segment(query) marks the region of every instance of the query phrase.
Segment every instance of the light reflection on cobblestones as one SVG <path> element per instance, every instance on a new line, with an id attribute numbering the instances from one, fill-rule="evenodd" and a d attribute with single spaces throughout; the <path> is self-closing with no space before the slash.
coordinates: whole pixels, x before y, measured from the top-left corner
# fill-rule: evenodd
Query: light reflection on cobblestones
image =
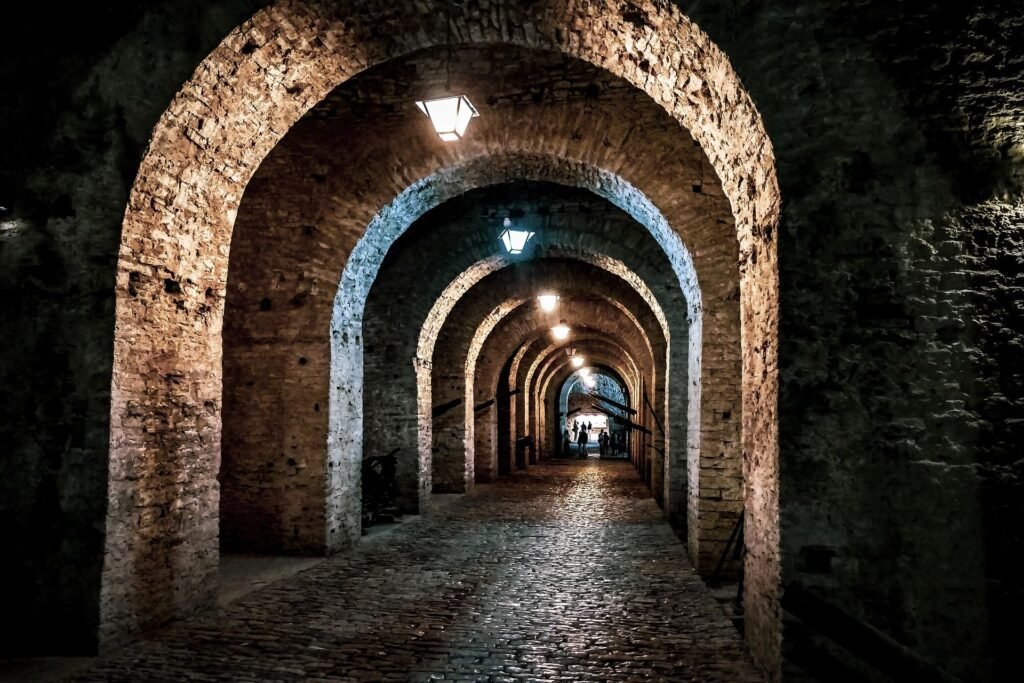
<path id="1" fill-rule="evenodd" d="M 648 681 L 741 682 L 759 680 L 741 641 L 689 565 L 681 545 L 627 463 L 577 462 L 542 466 L 487 487 L 431 517 L 410 523 L 366 543 L 359 551 L 338 556 L 296 576 L 274 584 L 223 609 L 176 626 L 105 661 L 78 680 L 325 680 Z"/>

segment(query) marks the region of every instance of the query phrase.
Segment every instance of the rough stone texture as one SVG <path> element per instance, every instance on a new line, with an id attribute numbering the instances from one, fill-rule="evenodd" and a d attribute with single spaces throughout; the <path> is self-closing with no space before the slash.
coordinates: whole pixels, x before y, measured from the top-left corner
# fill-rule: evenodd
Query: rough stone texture
<path id="1" fill-rule="evenodd" d="M 270 586 L 212 614 L 180 624 L 97 665 L 75 680 L 202 679 L 459 680 L 690 681 L 733 683 L 762 681 L 742 640 L 688 564 L 684 550 L 627 463 L 595 462 L 545 465 L 492 486 L 433 517 L 410 523 L 300 574 Z"/>
<path id="2" fill-rule="evenodd" d="M 797 0 L 693 0 L 684 9 L 726 50 L 764 115 L 778 154 L 786 213 L 780 240 L 783 296 L 781 422 L 786 572 L 940 662 L 978 679 L 1012 680 L 1018 662 L 1012 625 L 1021 612 L 1020 465 L 1020 302 L 1021 54 L 1020 10 L 1018 1 Z M 155 122 L 199 62 L 261 2 L 115 2 L 81 7 L 41 0 L 18 8 L 20 30 L 8 32 L 2 69 L 0 204 L 15 210 L 0 217 L 0 285 L 5 297 L 0 434 L 6 556 L 22 560 L 2 564 L 5 608 L 18 627 L 13 647 L 85 648 L 95 641 L 104 526 L 116 250 L 127 196 Z M 217 51 L 223 68 L 205 69 L 196 78 L 233 88 L 250 75 L 265 73 L 278 44 L 256 34 L 255 50 Z M 268 87 L 248 89 L 258 106 L 270 87 L 281 93 L 305 75 L 274 69 Z M 830 574 L 810 573 L 804 559 L 816 545 L 837 551 Z M 165 595 L 160 578 L 142 563 L 138 603 L 146 604 L 145 586 Z M 608 40 L 608 52 L 618 51 L 613 37 L 592 27 L 576 40 Z M 159 622 L 179 607 L 154 602 L 146 617 Z M 250 129 L 282 135 L 288 126 L 263 120 Z M 600 2 L 591 9 L 595 24 L 615 14 Z M 235 71 L 231 64 L 257 60 L 262 66 Z M 167 171 L 191 187 L 189 172 Z M 263 37 L 281 35 L 265 21 Z M 228 112 L 216 98 L 209 111 Z M 647 78 L 636 59 L 635 80 Z M 502 0 L 502 13 L 521 4 Z M 150 284 L 159 293 L 162 272 Z"/>
<path id="3" fill-rule="evenodd" d="M 4 562 L 0 562 L 0 593 L 13 629 L 0 650 L 21 655 L 39 652 L 83 653 L 95 649 L 98 637 L 100 576 L 103 563 L 110 426 L 110 371 L 113 360 L 114 276 L 121 225 L 129 190 L 155 122 L 196 66 L 227 34 L 262 4 L 243 0 L 212 3 L 196 0 L 140 4 L 125 0 L 97 6 L 35 3 L 17 9 L 17 30 L 7 31 L 0 68 L 4 102 L 0 109 L 0 288 L 5 302 L 0 327 L 5 338 L 0 370 L 5 389 L 0 397 L 0 522 L 5 531 Z"/>
<path id="4" fill-rule="evenodd" d="M 463 398 L 465 380 L 456 370 L 464 367 L 468 341 L 460 345 L 449 338 L 443 341 L 440 354 L 434 357 L 435 340 L 459 301 L 489 274 L 515 263 L 525 263 L 524 258 L 509 259 L 497 237 L 502 218 L 514 209 L 525 214 L 521 220 L 540 231 L 533 244 L 544 246 L 538 256 L 587 259 L 615 272 L 616 264 L 608 259 L 596 259 L 592 254 L 612 252 L 617 237 L 644 229 L 615 207 L 580 190 L 533 183 L 504 185 L 476 191 L 450 201 L 421 218 L 390 248 L 368 300 L 363 319 L 365 381 L 369 390 L 364 396 L 365 450 L 367 454 L 386 453 L 400 448 L 401 489 L 419 491 L 417 476 L 421 469 L 439 477 L 433 490 L 464 490 L 472 458 L 466 458 L 463 430 L 456 428 L 465 405 L 451 411 L 440 427 L 445 439 L 431 439 L 431 407 Z M 522 269 L 503 285 L 516 281 L 522 296 L 535 295 L 548 287 L 569 291 L 588 281 L 589 269 L 574 275 L 565 262 L 561 279 L 554 279 L 550 268 L 535 272 Z M 642 275 L 664 272 L 668 264 L 657 243 L 643 235 L 632 254 L 649 262 Z M 431 386 L 417 387 L 415 368 L 425 364 L 446 375 L 454 375 L 439 396 L 431 396 Z M 475 330 L 480 318 L 501 302 L 497 300 L 458 315 L 457 323 L 467 332 Z M 685 304 L 677 291 L 662 297 L 685 335 L 686 325 Z M 643 289 L 654 306 L 658 304 L 641 279 L 631 274 L 636 287 Z M 671 270 L 661 277 L 665 290 L 678 280 Z M 416 509 L 416 495 L 404 500 L 409 509 Z M 660 325 L 669 324 L 659 306 Z M 423 402 L 427 410 L 415 410 L 416 402 Z"/>
<path id="5" fill-rule="evenodd" d="M 797 579 L 965 680 L 1010 680 L 1019 676 L 1019 616 L 1024 608 L 1021 535 L 1024 392 L 1021 373 L 1022 179 L 1024 175 L 1024 30 L 1019 3 L 1000 1 L 950 3 L 901 0 L 893 2 L 692 2 L 687 11 L 731 57 L 763 114 L 778 155 L 784 209 L 780 246 L 782 316 L 780 374 L 783 583 Z"/>
<path id="6" fill-rule="evenodd" d="M 114 314 L 76 304 L 71 312 L 52 312 L 46 321 L 78 323 L 46 327 L 86 348 L 109 349 L 113 329 L 113 385 L 72 372 L 60 376 L 82 391 L 85 401 L 61 422 L 89 434 L 111 433 L 104 445 L 88 441 L 80 455 L 86 475 L 62 479 L 69 517 L 82 512 L 85 528 L 105 528 L 101 618 L 105 642 L 188 610 L 208 597 L 216 558 L 222 360 L 219 334 L 225 289 L 230 231 L 245 184 L 268 151 L 307 108 L 345 78 L 367 65 L 447 39 L 436 8 L 427 3 L 359 4 L 360 14 L 338 22 L 329 9 L 285 1 L 258 14 L 213 51 L 174 100 L 157 127 L 131 193 L 120 246 Z M 599 64 L 648 92 L 697 136 L 733 203 L 744 260 L 756 253 L 754 240 L 774 239 L 759 228 L 774 226 L 776 201 L 771 152 L 758 119 L 723 55 L 672 8 L 645 3 L 606 2 L 598 6 L 553 2 L 522 13 L 517 5 L 463 4 L 452 23 L 457 39 L 552 47 Z M 119 132 L 108 142 L 104 117 L 142 132 L 128 148 L 138 150 L 154 120 L 148 107 L 133 108 L 139 92 L 172 92 L 184 79 L 177 73 L 166 79 L 135 53 L 159 55 L 164 33 L 142 29 L 111 58 L 128 75 L 127 83 L 103 79 L 102 67 L 92 74 L 106 91 L 98 118 L 82 107 L 63 120 L 79 138 L 102 141 L 98 155 L 103 171 L 136 168 L 119 153 L 118 142 L 132 137 Z M 70 198 L 83 226 L 61 251 L 83 263 L 98 263 L 97 288 L 89 288 L 89 277 L 75 277 L 75 293 L 98 291 L 109 297 L 117 223 L 107 220 L 121 211 L 124 195 L 102 189 Z M 757 650 L 769 666 L 773 660 L 773 496 L 757 514 L 767 530 L 765 552 L 753 566 L 765 581 L 753 585 L 754 620 L 764 628 Z M 749 352 L 767 360 L 769 375 L 775 346 L 758 342 L 762 333 L 773 334 L 774 262 L 771 251 L 757 262 L 766 270 L 768 318 L 748 330 Z M 97 176 L 95 166 L 57 158 L 38 186 L 44 192 Z M 338 546 L 352 530 L 338 500 L 329 495 L 327 548 Z M 76 504 L 103 498 L 75 489 L 79 482 L 105 482 L 108 447 L 111 462 L 106 511 Z M 63 464 L 77 461 L 61 440 L 37 450 L 18 446 L 29 462 L 39 462 L 41 452 Z M 771 410 L 752 444 L 772 456 L 775 446 Z M 57 344 L 57 356 L 84 370 L 103 354 L 80 356 Z M 68 202 L 55 201 L 54 208 L 15 217 L 36 224 L 60 215 Z M 95 590 L 68 590 L 70 604 L 81 594 L 80 612 L 94 614 Z M 24 242 L 11 251 L 12 274 L 24 273 Z M 746 419 L 760 417 L 748 385 L 763 378 L 748 374 Z M 190 66 L 209 48 L 201 39 L 183 61 Z M 236 21 L 227 3 L 209 24 Z M 49 294 L 37 286 L 24 301 L 45 300 Z M 332 472 L 322 472 L 328 491 L 339 491 Z M 61 401 L 70 393 L 57 382 L 48 385 Z M 776 471 L 768 464 L 764 481 L 771 492 Z M 32 516 L 25 502 L 12 515 L 19 520 Z M 57 534 L 70 537 L 73 524 L 59 521 Z M 123 192 L 128 183 L 114 173 L 112 185 Z M 50 551 L 30 550 L 43 566 Z M 770 377 L 762 401 L 774 403 Z M 307 509 L 298 505 L 284 512 L 289 518 Z M 735 234 L 726 221 L 719 236 Z M 48 473 L 40 479 L 49 487 L 55 478 Z M 18 369 L 14 378 L 32 378 Z M 30 337 L 45 340 L 46 330 Z"/>
<path id="7" fill-rule="evenodd" d="M 190 569 L 169 579 L 184 602 L 167 600 L 153 613 L 170 615 L 189 605 L 215 564 L 217 517 L 216 463 L 219 450 L 219 308 L 204 299 L 224 289 L 228 237 L 244 187 L 263 157 L 297 118 L 338 83 L 370 64 L 446 40 L 450 34 L 431 3 L 403 5 L 401 11 L 368 3 L 341 22 L 326 8 L 290 1 L 265 10 L 227 38 L 200 67 L 159 123 L 130 197 L 122 239 L 117 288 L 112 416 L 110 506 L 107 517 L 108 562 L 104 568 L 102 631 L 112 637 L 137 624 L 138 593 L 130 589 L 140 569 L 160 575 L 163 567 L 182 565 Z M 761 301 L 747 301 L 748 368 L 774 359 L 775 268 L 772 248 L 777 201 L 771 149 L 757 116 L 721 53 L 674 9 L 645 3 L 635 7 L 612 3 L 595 13 L 570 5 L 544 7 L 524 25 L 515 25 L 507 8 L 477 14 L 469 3 L 454 20 L 456 36 L 481 41 L 489 39 L 557 49 L 599 64 L 644 89 L 693 132 L 707 154 L 732 202 L 743 261 L 760 257 L 748 288 L 766 288 Z M 767 581 L 752 580 L 749 607 L 759 653 L 771 667 L 778 633 L 774 613 L 775 470 L 758 472 L 770 494 L 752 517 L 752 538 L 768 544 L 751 566 Z M 199 439 L 183 443 L 170 433 L 177 455 L 191 463 L 186 505 L 168 495 L 172 510 L 137 526 L 131 497 L 154 489 L 176 491 L 181 469 L 154 467 L 168 449 L 163 431 L 146 429 L 135 416 L 137 400 L 144 416 L 169 407 L 171 425 L 187 414 Z M 765 378 L 752 373 L 743 386 L 750 447 L 774 463 L 775 433 L 774 409 L 770 367 L 767 392 L 758 390 Z M 184 298 L 166 297 L 167 279 L 179 282 Z M 150 263 L 164 264 L 172 278 L 153 273 Z M 168 537 L 176 550 L 170 561 L 156 562 L 165 555 Z M 152 558 L 148 568 L 126 558 Z M 767 334 L 766 344 L 752 342 Z"/>
<path id="8" fill-rule="evenodd" d="M 358 486 L 351 483 L 363 451 L 383 454 L 403 445 L 388 440 L 405 435 L 406 466 L 411 467 L 413 427 L 368 432 L 380 442 L 361 445 L 362 303 L 388 243 L 426 209 L 475 185 L 526 177 L 583 185 L 609 198 L 657 234 L 691 299 L 697 301 L 692 264 L 665 221 L 687 227 L 687 237 L 700 246 L 698 234 L 718 232 L 727 219 L 720 191 L 701 156 L 674 121 L 642 94 L 601 72 L 559 57 L 506 48 L 497 51 L 470 50 L 457 56 L 476 71 L 453 70 L 453 79 L 472 83 L 478 72 L 489 71 L 487 91 L 467 90 L 477 102 L 487 101 L 486 116 L 473 124 L 473 135 L 455 148 L 440 145 L 422 129 L 423 120 L 409 102 L 416 91 L 440 82 L 443 66 L 435 55 L 414 56 L 356 77 L 311 111 L 278 146 L 249 186 L 235 232 L 231 291 L 227 303 L 226 393 L 238 396 L 227 417 L 226 466 L 237 473 L 224 481 L 241 484 L 224 495 L 234 501 L 240 488 L 248 492 L 240 503 L 222 506 L 228 526 L 244 526 L 248 518 L 279 517 L 283 508 L 296 512 L 280 526 L 297 529 L 314 550 L 323 533 L 317 498 L 320 489 L 315 444 L 329 442 L 328 474 L 342 483 L 328 482 L 328 548 L 343 547 L 358 528 Z M 434 176 L 428 175 L 452 155 L 462 158 L 518 149 L 540 149 L 559 137 L 571 140 L 570 155 L 646 178 L 654 165 L 676 178 L 689 175 L 702 192 L 677 195 L 675 181 L 644 188 L 672 208 L 663 219 L 640 193 L 605 173 L 584 172 L 552 159 L 497 160 L 490 156 Z M 327 347 L 311 348 L 308 336 L 327 323 L 323 282 L 332 278 L 366 221 L 371 227 L 345 265 L 332 320 L 331 396 L 310 395 L 310 390 L 322 386 Z M 732 306 L 731 250 L 706 246 L 708 283 L 718 282 L 727 307 Z M 612 113 L 628 115 L 629 126 L 643 127 L 651 141 L 631 143 L 629 150 L 604 144 L 613 128 Z M 737 329 L 708 336 L 725 350 L 708 352 L 708 357 L 735 356 Z M 727 404 L 737 403 L 738 379 L 728 381 L 717 367 L 709 364 Z M 532 116 L 531 137 L 511 140 L 506 134 L 523 114 Z M 576 119 L 605 111 L 610 123 L 583 134 Z M 273 333 L 281 325 L 306 332 L 297 339 Z M 695 375 L 702 351 L 698 341 L 688 357 Z M 286 374 L 274 382 L 264 382 L 267 364 Z M 718 297 L 709 295 L 704 315 L 716 317 Z M 730 453 L 736 485 L 740 480 L 738 448 Z M 418 175 L 430 177 L 402 191 L 403 183 Z M 401 193 L 384 211 L 372 214 L 393 193 Z M 709 431 L 715 429 L 714 411 L 702 417 Z M 693 453 L 699 452 L 700 431 L 690 436 Z M 719 443 L 708 443 L 703 450 L 718 455 Z M 351 145 L 354 130 L 367 143 Z M 329 402 L 329 418 L 315 408 Z M 543 91 L 523 92 L 524 81 Z M 566 116 L 566 106 L 581 110 L 577 116 Z M 295 547 L 290 536 L 281 545 Z M 651 244 L 642 250 L 654 257 Z"/>

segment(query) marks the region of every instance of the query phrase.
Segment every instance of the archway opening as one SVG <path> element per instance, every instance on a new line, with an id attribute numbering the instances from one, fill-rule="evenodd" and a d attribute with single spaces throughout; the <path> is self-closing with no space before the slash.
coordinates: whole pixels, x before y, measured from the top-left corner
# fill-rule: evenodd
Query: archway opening
<path id="1" fill-rule="evenodd" d="M 499 10 L 494 25 L 468 27 L 475 9 L 464 5 L 450 23 L 428 22 L 411 30 L 398 13 L 338 15 L 325 6 L 295 2 L 265 10 L 231 35 L 185 87 L 159 125 L 141 168 L 126 216 L 119 269 L 111 418 L 111 499 L 125 502 L 110 507 L 107 523 L 108 561 L 103 569 L 103 639 L 158 622 L 209 597 L 216 563 L 218 493 L 216 479 L 220 448 L 220 325 L 229 241 L 242 192 L 259 163 L 305 109 L 358 69 L 446 41 L 454 22 L 457 36 L 481 34 L 483 42 L 515 42 L 534 48 L 552 48 L 602 67 L 635 85 L 691 132 L 707 150 L 732 210 L 742 269 L 744 351 L 744 442 L 751 479 L 748 514 L 756 531 L 748 545 L 751 580 L 755 649 L 772 657 L 777 569 L 774 393 L 775 266 L 773 242 L 777 200 L 770 148 L 755 112 L 719 52 L 672 7 L 647 8 L 646 20 L 624 12 L 601 13 L 602 31 L 621 37 L 623 51 L 607 55 L 589 40 L 569 41 L 566 36 L 592 36 L 591 17 L 551 5 L 539 10 L 531 32 L 510 31 L 508 8 Z M 327 504 L 308 508 L 309 519 L 324 518 L 323 525 L 282 526 L 326 550 L 342 547 L 358 527 L 346 510 L 358 489 L 331 460 L 311 478 Z M 134 502 L 163 487 L 170 491 L 189 490 L 194 505 L 176 506 L 138 526 Z M 362 437 L 361 426 L 347 421 L 345 395 L 331 402 L 329 445 Z M 351 248 L 361 230 L 344 232 L 349 246 L 340 250 L 359 275 L 354 281 L 368 288 L 376 264 Z M 327 386 L 362 391 L 360 371 L 334 363 Z M 694 74 L 695 89 L 666 87 L 648 77 L 651 69 Z M 144 616 L 135 607 L 143 585 L 167 588 Z M 167 415 L 155 429 L 144 427 L 136 417 L 139 413 Z M 636 45 L 645 45 L 642 75 L 631 54 Z M 370 218 L 381 204 L 370 202 L 352 216 Z M 676 48 L 689 39 L 705 47 L 697 53 Z M 185 155 L 174 151 L 188 139 L 201 141 Z M 336 326 L 334 348 L 353 339 Z M 706 327 L 718 317 L 704 315 L 690 328 Z M 660 206 L 657 188 L 656 182 L 643 193 Z M 338 301 L 342 307 L 362 300 L 348 295 Z M 361 46 L 354 53 L 336 47 L 354 44 Z M 194 111 L 217 111 L 212 117 L 195 116 Z M 699 91 L 703 106 L 688 104 Z M 166 264 L 166 271 L 149 267 L 154 263 Z M 643 38 L 657 31 L 658 42 Z M 705 308 L 719 299 L 704 298 Z"/>
<path id="2" fill-rule="evenodd" d="M 585 356 L 577 351 L 578 357 L 584 360 L 582 367 L 564 380 L 559 391 L 559 425 L 562 435 L 562 453 L 568 456 L 571 452 L 567 445 L 577 443 L 577 455 L 597 455 L 602 458 L 627 457 L 630 431 L 635 425 L 630 418 L 637 413 L 630 405 L 630 395 L 627 385 L 611 367 L 596 365 L 590 366 L 585 363 Z M 582 441 L 586 444 L 582 450 L 579 445 Z"/>

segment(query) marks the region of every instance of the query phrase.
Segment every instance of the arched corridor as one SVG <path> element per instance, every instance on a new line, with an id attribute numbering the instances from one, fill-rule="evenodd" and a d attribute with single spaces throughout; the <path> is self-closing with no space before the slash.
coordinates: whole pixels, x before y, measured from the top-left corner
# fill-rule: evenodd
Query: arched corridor
<path id="1" fill-rule="evenodd" d="M 4 302 L 0 405 L 0 586 L 10 658 L 84 656 L 80 678 L 468 679 L 861 681 L 1012 679 L 1017 616 L 1024 611 L 1021 446 L 1024 441 L 1024 61 L 1024 25 L 1013 2 L 573 0 L 113 0 L 84 8 L 39 0 L 13 18 L 0 76 L 0 294 Z M 45 678 L 45 662 L 24 661 L 14 679 Z"/>

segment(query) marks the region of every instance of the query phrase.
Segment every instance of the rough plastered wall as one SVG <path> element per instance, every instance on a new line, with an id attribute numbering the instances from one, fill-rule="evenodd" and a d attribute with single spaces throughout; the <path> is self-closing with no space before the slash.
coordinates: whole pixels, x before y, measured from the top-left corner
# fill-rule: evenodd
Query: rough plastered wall
<path id="1" fill-rule="evenodd" d="M 1022 610 L 1022 444 L 1024 440 L 1024 326 L 1022 177 L 1024 166 L 1024 27 L 1018 2 L 854 1 L 689 3 L 688 12 L 729 55 L 762 113 L 775 147 L 784 202 L 779 243 L 781 274 L 780 423 L 784 581 L 798 580 L 965 680 L 1010 680 L 1019 676 L 1019 623 Z"/>

